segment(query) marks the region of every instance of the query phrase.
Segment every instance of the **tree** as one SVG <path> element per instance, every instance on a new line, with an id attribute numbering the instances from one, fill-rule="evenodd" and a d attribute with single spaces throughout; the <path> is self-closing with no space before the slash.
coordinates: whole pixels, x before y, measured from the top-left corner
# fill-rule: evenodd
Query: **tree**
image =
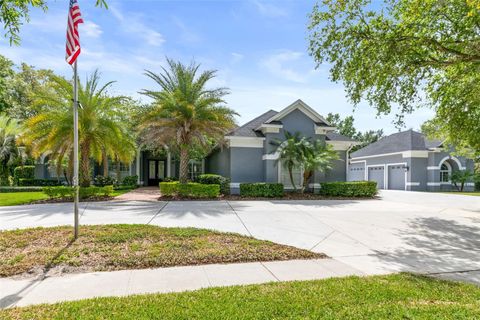
<path id="1" fill-rule="evenodd" d="M 302 159 L 302 164 L 304 171 L 303 176 L 302 193 L 303 193 L 315 171 L 320 172 L 324 172 L 331 169 L 333 161 L 339 159 L 339 155 L 331 146 L 327 145 L 319 140 L 317 140 L 312 143 L 309 143 L 307 146 L 304 159 Z"/>
<path id="2" fill-rule="evenodd" d="M 8 59 L 1 55 L 0 56 L 0 112 L 4 112 L 9 109 L 10 105 L 9 97 L 12 90 L 12 79 L 15 73 L 13 69 L 14 65 L 12 61 Z"/>
<path id="3" fill-rule="evenodd" d="M 162 68 L 160 75 L 147 70 L 146 75 L 157 83 L 160 87 L 160 91 L 144 90 L 140 93 L 152 98 L 154 102 L 150 109 L 146 111 L 142 117 L 139 127 L 141 140 L 145 143 L 154 143 L 168 146 L 179 151 L 180 162 L 179 179 L 182 184 L 188 181 L 189 152 L 194 145 L 208 147 L 210 141 L 221 141 L 226 133 L 235 126 L 234 117 L 236 113 L 224 105 L 223 97 L 228 93 L 226 88 L 207 88 L 208 83 L 216 76 L 216 70 L 210 70 L 199 73 L 199 65 L 193 62 L 188 66 L 167 58 L 168 68 Z"/>
<path id="4" fill-rule="evenodd" d="M 8 117 L 2 113 L 0 116 L 0 185 L 8 185 L 8 178 L 10 174 L 9 167 L 14 162 L 18 155 L 18 149 L 16 143 L 16 139 L 20 132 L 20 127 L 17 121 Z"/>
<path id="5" fill-rule="evenodd" d="M 4 36 L 9 39 L 10 44 L 20 44 L 20 37 L 19 35 L 21 26 L 30 19 L 30 12 L 31 8 L 37 8 L 42 10 L 45 12 L 48 10 L 47 1 L 43 0 L 3 0 L 0 4 L 0 22 L 4 28 Z M 96 6 L 108 8 L 105 0 L 96 0 Z"/>
<path id="6" fill-rule="evenodd" d="M 341 120 L 341 116 L 337 113 L 333 114 L 334 113 L 328 113 L 326 120 L 331 124 L 337 128 L 338 133 L 348 137 L 352 138 L 356 135 L 357 131 L 354 126 L 354 120 L 353 116 L 348 116 Z"/>
<path id="7" fill-rule="evenodd" d="M 285 140 L 281 140 L 277 139 L 271 141 L 271 144 L 277 147 L 276 152 L 279 152 L 279 156 L 278 161 L 281 162 L 279 165 L 285 165 L 289 173 L 290 181 L 296 193 L 297 189 L 293 176 L 293 168 L 295 167 L 302 166 L 306 157 L 308 150 L 309 141 L 305 137 L 301 137 L 300 133 L 296 132 L 293 134 L 285 130 Z"/>
<path id="8" fill-rule="evenodd" d="M 100 163 L 105 155 L 113 159 L 118 159 L 126 164 L 133 160 L 135 152 L 135 141 L 132 134 L 128 131 L 121 105 L 125 98 L 120 96 L 111 96 L 106 92 L 114 82 L 109 82 L 101 86 L 99 73 L 95 71 L 87 80 L 85 85 L 79 84 L 78 95 L 80 105 L 79 112 L 79 140 L 80 162 L 80 186 L 89 186 L 91 177 L 90 166 L 91 157 Z M 69 159 L 68 169 L 70 180 L 73 172 L 73 114 L 72 101 L 73 95 L 71 82 L 60 76 L 54 76 L 48 86 L 37 92 L 35 104 L 39 108 L 38 114 L 26 120 L 25 125 L 26 131 L 23 138 L 37 156 L 45 152 L 51 152 L 50 158 L 55 160 L 57 164 L 62 164 L 65 158 Z"/>
<path id="9" fill-rule="evenodd" d="M 436 111 L 436 121 L 446 138 L 453 144 L 471 148 L 478 154 L 480 150 L 480 70 L 480 2 L 476 0 L 452 0 L 448 1 L 426 0 L 407 0 L 387 1 L 382 5 L 365 0 L 325 0 L 315 6 L 310 17 L 309 34 L 310 42 L 309 51 L 319 66 L 323 62 L 331 64 L 330 73 L 332 80 L 343 82 L 348 96 L 355 105 L 364 99 L 376 108 L 379 114 L 389 114 L 393 108 L 398 108 L 397 124 L 403 124 L 403 116 L 419 107 L 428 106 Z"/>
<path id="10" fill-rule="evenodd" d="M 463 192 L 465 184 L 473 179 L 474 179 L 474 173 L 468 170 L 457 170 L 452 173 L 450 178 L 455 187 L 459 190 L 457 191 Z"/>

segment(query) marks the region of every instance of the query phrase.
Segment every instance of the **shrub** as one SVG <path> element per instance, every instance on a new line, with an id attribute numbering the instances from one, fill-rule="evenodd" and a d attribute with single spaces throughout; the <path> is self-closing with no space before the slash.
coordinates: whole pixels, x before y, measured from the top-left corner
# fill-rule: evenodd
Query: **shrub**
<path id="1" fill-rule="evenodd" d="M 93 185 L 101 187 L 105 186 L 112 185 L 116 184 L 116 180 L 113 178 L 109 176 L 107 176 L 97 175 L 94 179 Z"/>
<path id="2" fill-rule="evenodd" d="M 162 196 L 173 196 L 177 195 L 181 197 L 204 198 L 214 198 L 219 196 L 220 192 L 220 186 L 217 184 L 210 184 L 190 183 L 182 184 L 178 182 L 160 182 L 160 189 Z"/>
<path id="3" fill-rule="evenodd" d="M 0 187 L 0 193 L 19 192 L 29 192 L 42 191 L 43 189 L 43 187 L 32 186 L 20 187 L 16 186 L 12 186 L 10 187 Z"/>
<path id="4" fill-rule="evenodd" d="M 327 182 L 321 183 L 320 194 L 325 196 L 344 197 L 374 197 L 377 193 L 377 183 L 373 181 L 355 181 L 351 182 Z"/>
<path id="5" fill-rule="evenodd" d="M 278 197 L 283 197 L 284 193 L 284 188 L 283 184 L 279 183 L 240 183 L 240 195 L 243 197 L 271 197 L 269 198 Z"/>
<path id="6" fill-rule="evenodd" d="M 124 177 L 121 184 L 124 186 L 136 187 L 137 185 L 138 180 L 138 176 L 136 175 L 131 175 L 133 176 L 128 176 Z"/>
<path id="7" fill-rule="evenodd" d="M 216 174 L 202 174 L 197 177 L 196 182 L 203 184 L 216 184 L 220 185 L 220 193 L 224 195 L 229 194 L 230 194 L 230 179 Z"/>
<path id="8" fill-rule="evenodd" d="M 474 190 L 476 191 L 480 191 L 480 173 L 476 173 L 473 179 L 474 181 Z"/>
<path id="9" fill-rule="evenodd" d="M 97 196 L 110 196 L 113 192 L 113 186 L 112 185 L 100 187 L 96 186 L 86 187 L 81 187 L 79 190 L 79 197 L 82 199 L 89 198 Z M 56 198 L 73 199 L 74 195 L 74 187 L 60 186 L 61 187 L 45 187 L 41 190 L 50 198 Z"/>
<path id="10" fill-rule="evenodd" d="M 45 186 L 60 186 L 64 184 L 61 181 L 49 179 L 32 179 L 20 178 L 18 181 L 17 185 L 20 186 L 40 186 L 38 187 Z"/>
<path id="11" fill-rule="evenodd" d="M 163 179 L 163 182 L 173 182 L 178 181 L 178 178 L 174 177 L 167 177 Z"/>
<path id="12" fill-rule="evenodd" d="M 160 185 L 160 191 L 163 197 L 164 196 L 173 196 L 177 194 L 178 192 L 178 188 L 179 182 L 160 182 L 159 187 Z"/>
<path id="13" fill-rule="evenodd" d="M 22 179 L 34 179 L 35 177 L 35 166 L 31 165 L 30 166 L 24 165 L 26 166 L 19 166 L 14 168 L 13 178 L 15 184 L 18 184 L 19 180 Z"/>

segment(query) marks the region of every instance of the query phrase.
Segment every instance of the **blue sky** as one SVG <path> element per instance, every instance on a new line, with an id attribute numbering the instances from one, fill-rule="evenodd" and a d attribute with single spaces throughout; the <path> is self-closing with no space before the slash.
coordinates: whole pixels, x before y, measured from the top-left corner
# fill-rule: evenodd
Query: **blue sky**
<path id="1" fill-rule="evenodd" d="M 307 52 L 307 34 L 308 14 L 314 5 L 314 1 L 296 0 L 264 1 L 258 0 L 220 1 L 171 1 L 151 0 L 109 1 L 109 10 L 93 7 L 93 0 L 79 0 L 85 24 L 80 26 L 82 53 L 78 60 L 81 79 L 94 69 L 99 68 L 104 80 L 117 80 L 113 93 L 126 94 L 143 99 L 137 92 L 144 88 L 153 89 L 156 85 L 142 74 L 145 69 L 156 72 L 164 65 L 166 56 L 186 62 L 195 59 L 204 69 L 218 69 L 218 76 L 212 85 L 230 87 L 231 93 L 227 98 L 228 105 L 240 114 L 239 125 L 270 109 L 279 110 L 300 98 L 323 115 L 335 111 L 343 116 L 354 114 L 356 127 L 361 130 L 382 129 L 388 134 L 398 130 L 392 125 L 393 115 L 377 118 L 375 110 L 366 104 L 359 105 L 355 111 L 346 98 L 342 85 L 329 81 L 328 66 L 324 65 L 316 70 L 314 62 Z M 9 47 L 5 40 L 0 45 L 0 53 L 18 63 L 23 61 L 40 68 L 50 68 L 62 75 L 71 76 L 71 70 L 64 60 L 67 0 L 49 1 L 49 11 L 45 14 L 39 10 L 32 12 L 31 21 L 22 28 L 22 44 L 18 47 Z M 421 123 L 433 116 L 432 110 L 422 109 L 407 117 L 407 128 L 418 129 Z"/>

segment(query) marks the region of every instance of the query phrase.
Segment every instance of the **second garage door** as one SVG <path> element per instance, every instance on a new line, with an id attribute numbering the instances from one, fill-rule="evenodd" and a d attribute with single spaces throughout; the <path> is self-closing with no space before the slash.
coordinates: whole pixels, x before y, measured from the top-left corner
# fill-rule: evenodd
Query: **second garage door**
<path id="1" fill-rule="evenodd" d="M 393 190 L 405 190 L 405 170 L 404 165 L 393 165 L 388 167 L 388 189 Z"/>
<path id="2" fill-rule="evenodd" d="M 384 189 L 384 177 L 385 179 L 384 170 L 384 166 L 371 166 L 373 167 L 368 167 L 368 180 L 377 182 L 377 188 L 382 189 Z"/>

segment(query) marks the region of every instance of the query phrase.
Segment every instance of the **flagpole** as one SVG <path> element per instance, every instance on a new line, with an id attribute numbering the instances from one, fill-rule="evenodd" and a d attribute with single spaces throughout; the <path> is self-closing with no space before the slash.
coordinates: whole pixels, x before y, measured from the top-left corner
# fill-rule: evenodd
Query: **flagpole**
<path id="1" fill-rule="evenodd" d="M 73 176 L 74 198 L 74 239 L 77 239 L 79 234 L 79 213 L 78 215 L 79 207 L 79 163 L 78 146 L 79 142 L 78 125 L 78 94 L 77 65 L 77 61 L 75 61 L 74 66 L 74 82 L 73 86 L 74 96 L 73 102 L 74 116 L 73 120 L 74 122 L 74 148 L 73 155 L 74 159 L 73 164 Z"/>

